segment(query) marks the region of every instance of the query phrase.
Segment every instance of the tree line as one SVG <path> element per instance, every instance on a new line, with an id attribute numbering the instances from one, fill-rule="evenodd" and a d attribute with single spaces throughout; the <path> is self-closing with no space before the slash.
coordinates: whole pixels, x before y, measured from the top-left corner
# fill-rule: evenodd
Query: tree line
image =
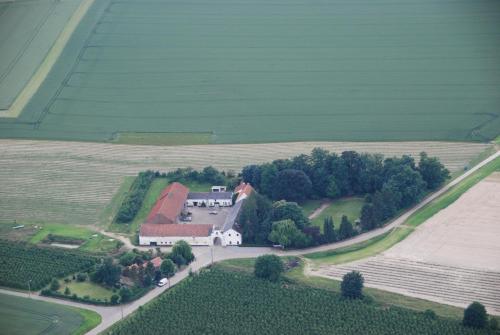
<path id="1" fill-rule="evenodd" d="M 243 231 L 244 242 L 260 244 L 273 242 L 288 247 L 304 247 L 316 244 L 335 242 L 378 227 L 402 210 L 415 204 L 422 199 L 424 195 L 442 185 L 449 176 L 449 172 L 435 157 L 428 157 L 426 153 L 421 153 L 418 165 L 411 156 L 385 158 L 377 154 L 360 154 L 354 151 L 346 151 L 339 155 L 317 148 L 309 155 L 304 154 L 288 159 L 282 159 L 259 165 L 249 165 L 242 168 L 241 176 L 242 180 L 251 184 L 259 193 L 249 197 L 243 207 L 239 222 Z M 364 196 L 365 200 L 360 219 L 356 226 L 344 216 L 337 231 L 331 218 L 325 218 L 322 235 L 318 227 L 311 226 L 309 221 L 303 214 L 296 202 L 326 197 L 333 199 L 347 196 Z"/>

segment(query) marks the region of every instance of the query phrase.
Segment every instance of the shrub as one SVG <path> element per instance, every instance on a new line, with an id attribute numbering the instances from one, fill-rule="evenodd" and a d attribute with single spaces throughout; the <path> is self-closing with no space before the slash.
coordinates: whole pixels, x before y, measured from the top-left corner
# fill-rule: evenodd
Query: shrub
<path id="1" fill-rule="evenodd" d="M 194 259 L 195 258 L 191 247 L 186 241 L 180 240 L 174 244 L 171 254 L 168 256 L 179 266 L 180 266 L 191 263 Z M 185 262 L 186 263 L 182 264 L 182 260 L 177 256 L 182 256 L 183 259 L 184 257 Z"/>
<path id="2" fill-rule="evenodd" d="M 86 273 L 78 273 L 76 276 L 76 280 L 79 282 L 83 282 L 87 280 L 87 276 L 88 277 Z"/>
<path id="3" fill-rule="evenodd" d="M 65 296 L 66 295 L 70 295 L 70 293 L 71 293 L 69 288 L 67 286 L 64 291 Z"/>
<path id="4" fill-rule="evenodd" d="M 169 259 L 165 259 L 162 263 L 160 267 L 161 274 L 168 278 L 174 276 L 175 272 L 175 264 Z"/>
<path id="5" fill-rule="evenodd" d="M 60 287 L 60 285 L 57 279 L 55 278 L 53 278 L 50 285 L 50 290 L 53 291 L 57 291 Z"/>
<path id="6" fill-rule="evenodd" d="M 463 319 L 463 325 L 467 327 L 478 328 L 485 328 L 488 320 L 488 316 L 485 308 L 481 303 L 477 302 L 473 302 L 465 309 Z"/>
<path id="7" fill-rule="evenodd" d="M 360 272 L 353 271 L 344 275 L 341 284 L 341 292 L 342 296 L 346 298 L 353 299 L 362 298 L 363 295 L 362 292 L 364 281 L 364 279 Z"/>
<path id="8" fill-rule="evenodd" d="M 113 305 L 119 304 L 118 303 L 118 302 L 120 298 L 118 295 L 114 294 L 113 294 L 110 299 L 110 303 Z"/>
<path id="9" fill-rule="evenodd" d="M 280 278 L 281 274 L 284 270 L 284 266 L 282 260 L 278 256 L 274 255 L 264 255 L 257 258 L 255 264 L 254 273 L 256 277 L 266 279 L 275 282 Z"/>

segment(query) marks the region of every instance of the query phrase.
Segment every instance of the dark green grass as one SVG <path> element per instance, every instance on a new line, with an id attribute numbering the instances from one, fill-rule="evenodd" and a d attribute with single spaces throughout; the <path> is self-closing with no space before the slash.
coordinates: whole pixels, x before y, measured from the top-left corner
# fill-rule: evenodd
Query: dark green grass
<path id="1" fill-rule="evenodd" d="M 47 334 L 56 335 L 83 334 L 98 325 L 101 321 L 100 316 L 96 313 L 91 311 L 74 308 L 70 308 L 56 304 L 8 295 L 0 294 L 0 333 L 8 335 L 16 335 Z"/>
<path id="2" fill-rule="evenodd" d="M 322 1 L 293 0 L 280 3 L 242 0 L 213 2 L 131 1 L 100 0 L 96 2 L 75 33 L 49 76 L 17 121 L 0 121 L 0 137 L 13 137 L 107 141 L 116 138 L 117 133 L 153 133 L 149 139 L 163 143 L 154 133 L 211 133 L 211 143 L 269 142 L 307 140 L 454 140 L 481 141 L 495 138 L 500 132 L 498 92 L 500 88 L 500 43 L 496 40 L 500 34 L 500 4 L 496 1 L 375 1 L 363 2 L 334 0 Z M 143 144 L 145 135 L 126 140 Z M 179 144 L 174 138 L 167 143 Z"/>

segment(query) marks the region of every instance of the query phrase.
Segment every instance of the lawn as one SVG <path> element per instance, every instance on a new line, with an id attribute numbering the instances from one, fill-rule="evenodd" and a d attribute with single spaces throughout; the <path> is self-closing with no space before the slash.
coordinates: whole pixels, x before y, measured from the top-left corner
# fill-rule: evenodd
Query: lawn
<path id="1" fill-rule="evenodd" d="M 87 296 L 92 299 L 96 299 L 103 300 L 107 299 L 109 301 L 114 292 L 111 290 L 88 280 L 83 282 L 77 282 L 76 280 L 72 280 L 70 283 L 66 283 L 62 280 L 59 281 L 61 286 L 58 291 L 63 294 L 67 286 L 70 290 L 70 295 L 75 294 L 79 297 L 83 297 Z"/>
<path id="2" fill-rule="evenodd" d="M 323 201 L 324 200 L 319 200 L 315 199 L 317 200 L 307 200 L 300 203 L 298 204 L 300 205 L 305 216 L 308 217 L 318 208 L 320 207 Z"/>
<path id="3" fill-rule="evenodd" d="M 150 187 L 143 201 L 141 208 L 132 222 L 127 224 L 114 222 L 113 221 L 109 227 L 110 232 L 111 231 L 128 234 L 133 234 L 138 230 L 140 226 L 146 219 L 151 210 L 164 189 L 169 185 L 170 181 L 165 178 L 155 178 Z M 206 183 L 201 183 L 192 181 L 190 182 L 183 182 L 184 185 L 189 188 L 190 191 L 195 192 L 205 192 L 210 190 L 211 185 Z M 126 193 L 129 188 L 120 187 L 119 192 Z M 123 199 L 125 195 L 116 194 L 114 199 Z M 127 179 L 124 184 L 128 185 L 133 183 Z"/>
<path id="4" fill-rule="evenodd" d="M 82 242 L 78 249 L 81 250 L 94 253 L 107 253 L 115 251 L 121 244 L 119 241 L 115 240 L 84 227 L 66 224 L 38 224 L 38 227 L 44 227 L 38 230 L 28 241 L 32 243 L 42 243 L 47 237 L 50 234 L 60 237 L 81 240 Z"/>
<path id="5" fill-rule="evenodd" d="M 92 311 L 69 307 L 51 303 L 7 295 L 0 294 L 0 330 L 1 334 L 18 335 L 44 334 L 59 335 L 78 335 L 83 334 L 95 327 L 102 321 L 100 315 Z"/>
<path id="6" fill-rule="evenodd" d="M 323 227 L 323 222 L 326 217 L 332 216 L 334 224 L 337 229 L 340 225 L 342 216 L 346 215 L 351 223 L 354 225 L 355 221 L 359 218 L 361 213 L 361 209 L 364 203 L 364 198 L 354 198 L 346 198 L 334 200 L 332 204 L 328 207 L 318 216 L 312 220 L 312 224 L 321 228 L 322 231 Z"/>
<path id="7" fill-rule="evenodd" d="M 391 2 L 380 0 L 364 2 L 333 0 L 314 2 L 297 0 L 280 3 L 262 1 L 200 2 L 143 1 L 137 0 L 123 1 L 101 0 L 95 2 L 76 30 L 45 81 L 17 119 L 0 121 L 0 137 L 109 141 L 162 144 L 199 143 L 192 135 L 175 137 L 172 133 L 211 134 L 210 141 L 216 143 L 240 143 L 301 141 L 449 140 L 484 141 L 494 139 L 500 132 L 500 120 L 495 113 L 499 108 L 498 92 L 500 88 L 497 37 L 500 33 L 500 10 L 495 1 L 457 1 Z"/>

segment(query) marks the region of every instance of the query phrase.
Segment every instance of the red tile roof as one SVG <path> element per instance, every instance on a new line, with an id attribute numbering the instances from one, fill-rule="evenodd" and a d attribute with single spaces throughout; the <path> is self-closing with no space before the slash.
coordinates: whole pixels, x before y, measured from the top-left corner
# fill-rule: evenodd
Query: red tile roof
<path id="1" fill-rule="evenodd" d="M 152 224 L 146 223 L 141 225 L 140 230 L 140 236 L 159 237 L 164 237 L 177 236 L 186 237 L 197 236 L 201 237 L 210 235 L 212 230 L 212 225 L 204 224 Z"/>
<path id="2" fill-rule="evenodd" d="M 141 264 L 141 266 L 145 268 L 149 262 L 151 262 L 156 270 L 158 268 L 161 266 L 162 260 L 160 257 L 156 257 L 148 261 L 147 261 Z M 128 267 L 130 269 L 138 267 L 138 265 L 137 264 L 133 264 Z"/>
<path id="3" fill-rule="evenodd" d="M 254 190 L 252 186 L 248 183 L 245 183 L 243 182 L 235 188 L 235 193 L 238 193 L 238 196 L 236 200 L 237 201 L 244 195 L 246 195 L 248 197 Z"/>
<path id="4" fill-rule="evenodd" d="M 183 209 L 189 192 L 188 188 L 181 184 L 176 182 L 174 182 L 164 189 L 160 197 L 147 217 L 146 222 L 148 223 L 163 224 L 161 223 L 173 224 L 177 222 L 177 218 Z"/>

